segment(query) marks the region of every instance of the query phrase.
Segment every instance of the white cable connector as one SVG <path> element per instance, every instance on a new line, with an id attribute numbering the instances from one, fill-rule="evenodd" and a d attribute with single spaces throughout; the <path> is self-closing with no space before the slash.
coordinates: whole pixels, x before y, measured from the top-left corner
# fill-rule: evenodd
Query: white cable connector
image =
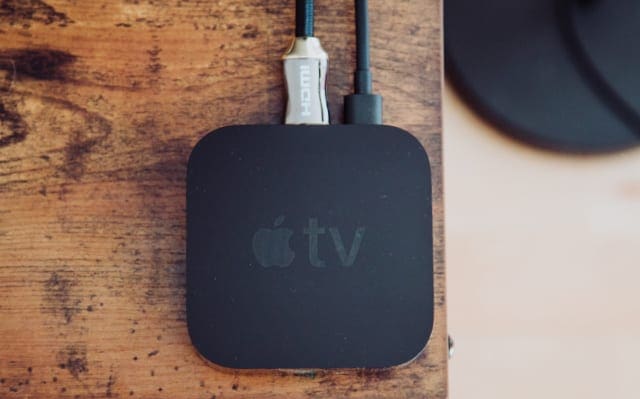
<path id="1" fill-rule="evenodd" d="M 328 61 L 328 55 L 323 49 L 317 37 L 296 37 L 283 57 L 284 72 L 288 97 L 285 119 L 285 124 L 329 124 L 329 115 L 325 89 Z"/>

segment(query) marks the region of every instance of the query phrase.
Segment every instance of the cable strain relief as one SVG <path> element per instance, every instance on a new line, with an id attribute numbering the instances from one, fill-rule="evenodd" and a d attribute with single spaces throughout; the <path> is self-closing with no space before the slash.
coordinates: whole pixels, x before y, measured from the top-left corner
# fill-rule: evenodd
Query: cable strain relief
<path id="1" fill-rule="evenodd" d="M 365 69 L 360 69 L 355 71 L 354 76 L 354 88 L 356 94 L 370 94 L 372 91 L 372 75 L 369 69 L 363 70 Z"/>
<path id="2" fill-rule="evenodd" d="M 344 121 L 348 124 L 382 124 L 382 96 L 375 94 L 351 94 L 344 97 Z"/>

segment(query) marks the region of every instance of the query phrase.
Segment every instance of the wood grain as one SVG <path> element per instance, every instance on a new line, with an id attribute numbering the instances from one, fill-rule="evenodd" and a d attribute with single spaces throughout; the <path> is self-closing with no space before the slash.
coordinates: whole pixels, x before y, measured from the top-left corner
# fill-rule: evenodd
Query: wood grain
<path id="1" fill-rule="evenodd" d="M 274 371 L 233 372 L 206 365 L 190 344 L 185 321 L 185 168 L 190 149 L 206 132 L 228 124 L 281 122 L 284 97 L 280 60 L 293 32 L 293 1 L 168 0 L 76 1 L 1 0 L 0 5 L 0 337 L 0 397 L 106 398 L 110 397 L 175 398 L 339 398 L 444 398 L 447 394 L 441 150 L 441 9 L 439 1 L 370 1 L 375 87 L 385 98 L 385 121 L 413 132 L 427 148 L 433 170 L 434 196 L 436 320 L 433 335 L 424 353 L 410 365 L 384 370 L 319 370 L 300 374 Z M 329 95 L 333 122 L 341 120 L 341 96 L 350 91 L 353 62 L 353 3 L 321 0 L 317 2 L 316 32 L 330 55 Z"/>

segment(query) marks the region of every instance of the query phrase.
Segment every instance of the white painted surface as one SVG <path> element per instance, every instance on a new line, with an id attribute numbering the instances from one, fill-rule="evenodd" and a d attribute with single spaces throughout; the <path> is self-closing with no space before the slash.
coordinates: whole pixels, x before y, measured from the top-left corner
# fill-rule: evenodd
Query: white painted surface
<path id="1" fill-rule="evenodd" d="M 503 136 L 471 112 L 448 86 L 444 96 L 444 160 L 449 330 L 456 340 L 456 353 L 450 364 L 451 399 L 555 398 L 606 399 L 640 398 L 640 149 L 604 156 L 567 156 L 533 149 Z"/>

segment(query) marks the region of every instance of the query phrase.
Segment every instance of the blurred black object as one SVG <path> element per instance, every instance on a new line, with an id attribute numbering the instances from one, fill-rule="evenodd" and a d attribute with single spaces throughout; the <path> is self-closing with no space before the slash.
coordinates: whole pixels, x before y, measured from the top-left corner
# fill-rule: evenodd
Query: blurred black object
<path id="1" fill-rule="evenodd" d="M 537 146 L 559 151 L 593 153 L 619 150 L 640 145 L 640 0 L 444 0 L 446 72 L 452 83 L 473 108 L 508 134 Z"/>

